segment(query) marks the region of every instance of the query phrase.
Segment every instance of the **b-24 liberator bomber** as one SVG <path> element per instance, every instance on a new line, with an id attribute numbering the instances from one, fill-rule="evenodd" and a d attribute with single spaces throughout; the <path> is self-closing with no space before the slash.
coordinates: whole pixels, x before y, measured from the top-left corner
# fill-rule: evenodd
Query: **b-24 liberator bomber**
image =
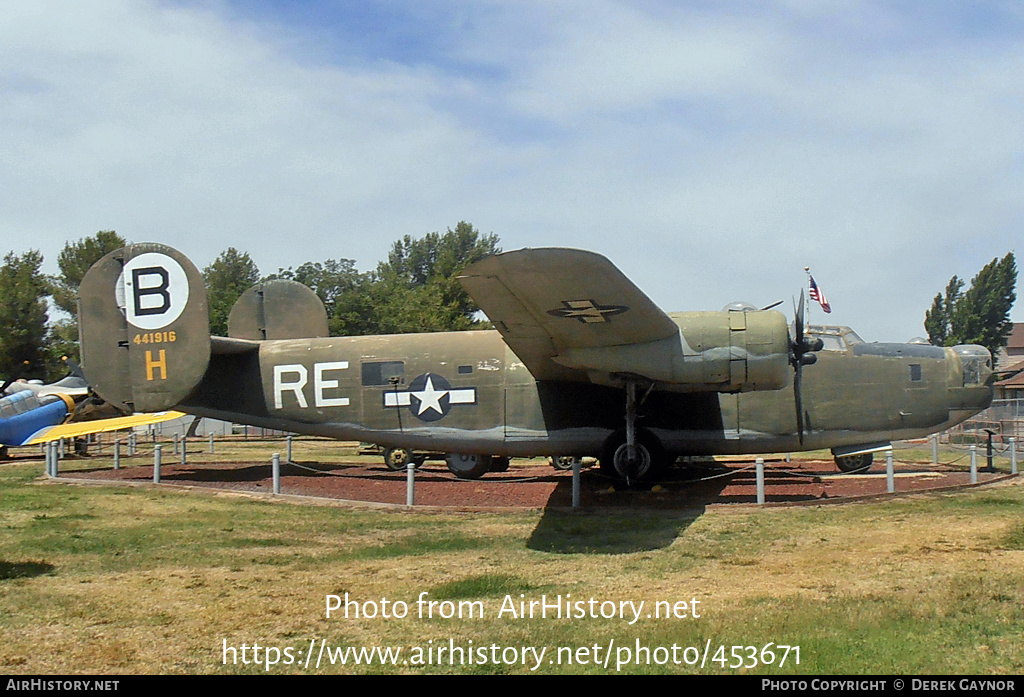
<path id="1" fill-rule="evenodd" d="M 651 479 L 680 455 L 746 454 L 831 448 L 841 470 L 870 466 L 872 454 L 896 439 L 919 437 L 950 427 L 986 407 L 992 399 L 991 356 L 984 347 L 970 345 L 947 348 L 916 344 L 865 343 L 847 328 L 804 328 L 803 299 L 792 327 L 781 312 L 741 306 L 729 311 L 665 313 L 602 255 L 574 249 L 525 249 L 491 256 L 464 269 L 459 281 L 495 326 L 494 330 L 379 336 L 329 337 L 323 305 L 310 289 L 290 281 L 267 281 L 244 293 L 230 313 L 228 337 L 210 336 L 203 278 L 182 253 L 161 244 L 134 244 L 107 255 L 92 267 L 81 284 L 79 307 L 83 369 L 96 394 L 127 411 L 159 411 L 172 408 L 196 415 L 301 433 L 377 443 L 387 449 L 389 464 L 397 468 L 420 452 L 444 452 L 451 472 L 468 479 L 503 470 L 513 456 L 597 456 L 604 470 L 627 480 Z"/>

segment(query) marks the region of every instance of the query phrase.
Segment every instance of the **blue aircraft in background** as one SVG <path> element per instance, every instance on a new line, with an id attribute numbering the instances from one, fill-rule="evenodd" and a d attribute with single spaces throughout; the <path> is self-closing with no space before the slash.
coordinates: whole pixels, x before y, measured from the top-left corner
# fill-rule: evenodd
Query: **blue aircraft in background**
<path id="1" fill-rule="evenodd" d="M 73 438 L 92 433 L 119 430 L 181 417 L 182 413 L 173 411 L 125 416 L 119 414 L 108 405 L 96 405 L 89 400 L 89 388 L 85 379 L 74 375 L 69 376 L 51 384 L 23 381 L 7 381 L 0 390 L 0 455 L 6 455 L 6 447 L 29 446 L 63 438 Z"/>

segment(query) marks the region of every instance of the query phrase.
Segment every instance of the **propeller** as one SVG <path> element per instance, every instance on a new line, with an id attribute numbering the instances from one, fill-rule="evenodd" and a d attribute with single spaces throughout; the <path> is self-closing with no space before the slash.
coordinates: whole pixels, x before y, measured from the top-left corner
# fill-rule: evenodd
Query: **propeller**
<path id="1" fill-rule="evenodd" d="M 803 445 L 804 435 L 804 412 L 802 402 L 802 366 L 814 364 L 817 360 L 816 352 L 823 348 L 823 341 L 819 338 L 806 337 L 804 331 L 804 293 L 801 289 L 799 306 L 795 307 L 794 336 L 790 348 L 790 362 L 794 369 L 794 396 L 799 443 Z"/>
<path id="2" fill-rule="evenodd" d="M 6 393 L 6 389 L 14 382 L 22 377 L 23 372 L 30 366 L 30 362 L 26 359 L 12 377 L 4 381 L 0 387 L 0 396 L 2 396 Z"/>
<path id="3" fill-rule="evenodd" d="M 61 360 L 73 376 L 80 378 L 84 380 L 86 379 L 83 371 L 81 367 L 78 363 L 67 356 L 62 356 Z"/>

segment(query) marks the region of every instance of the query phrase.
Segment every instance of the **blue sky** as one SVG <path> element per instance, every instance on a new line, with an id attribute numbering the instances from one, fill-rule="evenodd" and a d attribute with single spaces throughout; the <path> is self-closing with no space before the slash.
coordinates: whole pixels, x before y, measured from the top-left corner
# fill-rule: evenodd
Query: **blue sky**
<path id="1" fill-rule="evenodd" d="M 953 274 L 970 278 L 990 259 L 1018 249 L 1024 225 L 1024 10 L 1015 2 L 613 2 L 347 2 L 42 0 L 6 6 L 0 28 L 0 252 L 40 249 L 51 272 L 63 243 L 111 228 L 134 241 L 161 241 L 183 250 L 202 268 L 230 245 L 250 253 L 265 273 L 307 261 L 344 257 L 369 270 L 398 238 L 456 226 L 461 219 L 500 236 L 504 249 L 563 245 L 605 253 L 665 310 L 716 309 L 736 299 L 763 305 L 798 294 L 808 264 L 834 307 L 829 321 L 854 326 L 867 340 L 904 340 L 921 333 L 924 311 Z"/>

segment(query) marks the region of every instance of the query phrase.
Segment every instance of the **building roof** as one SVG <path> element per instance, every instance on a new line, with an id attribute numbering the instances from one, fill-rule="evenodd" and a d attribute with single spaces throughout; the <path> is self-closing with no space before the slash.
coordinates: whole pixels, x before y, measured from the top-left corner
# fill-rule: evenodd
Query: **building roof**
<path id="1" fill-rule="evenodd" d="M 1018 349 L 1024 349 L 1024 323 L 1014 323 L 1008 338 L 1007 349 L 1015 348 Z"/>
<path id="2" fill-rule="evenodd" d="M 998 371 L 1001 373 L 1008 372 L 1012 374 L 1008 377 L 994 383 L 996 388 L 1009 389 L 1011 390 L 1024 389 L 1024 360 L 1012 365 L 1005 369 Z"/>

